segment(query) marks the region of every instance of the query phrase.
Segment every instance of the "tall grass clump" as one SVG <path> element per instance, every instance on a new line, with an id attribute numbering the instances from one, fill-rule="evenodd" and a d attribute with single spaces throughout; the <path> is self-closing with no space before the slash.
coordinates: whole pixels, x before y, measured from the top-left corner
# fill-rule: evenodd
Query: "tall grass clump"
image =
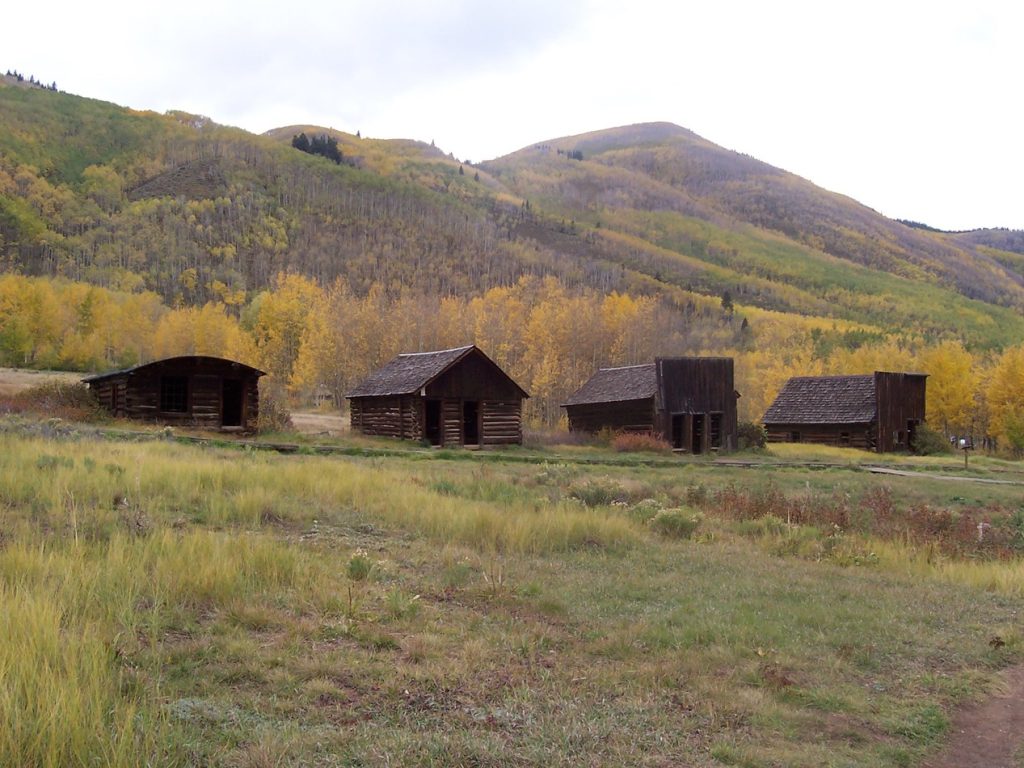
<path id="1" fill-rule="evenodd" d="M 59 605 L 45 596 L 0 585 L 0 681 L 0 765 L 51 768 L 99 765 L 115 767 L 159 764 L 163 723 L 137 698 L 122 692 L 122 675 L 116 667 L 109 645 L 102 640 L 102 631 L 91 625 L 68 625 Z"/>

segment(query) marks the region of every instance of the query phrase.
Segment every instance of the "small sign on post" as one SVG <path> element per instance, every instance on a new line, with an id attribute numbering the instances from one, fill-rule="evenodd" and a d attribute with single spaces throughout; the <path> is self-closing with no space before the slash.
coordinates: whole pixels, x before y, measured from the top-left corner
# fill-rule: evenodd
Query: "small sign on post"
<path id="1" fill-rule="evenodd" d="M 968 467 L 968 453 L 973 447 L 972 440 L 969 438 L 961 437 L 959 440 L 959 448 L 964 451 L 965 471 Z"/>

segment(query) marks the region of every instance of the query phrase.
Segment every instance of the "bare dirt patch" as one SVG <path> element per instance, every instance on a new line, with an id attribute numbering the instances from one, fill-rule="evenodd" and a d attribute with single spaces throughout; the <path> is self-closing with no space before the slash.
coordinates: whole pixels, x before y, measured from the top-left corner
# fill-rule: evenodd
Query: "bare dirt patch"
<path id="1" fill-rule="evenodd" d="M 291 412 L 291 419 L 296 431 L 306 434 L 320 434 L 332 436 L 337 436 L 348 433 L 349 427 L 347 420 L 341 415 L 336 413 L 300 412 Z"/>
<path id="2" fill-rule="evenodd" d="M 953 719 L 950 742 L 942 753 L 927 763 L 927 768 L 1016 768 L 1021 764 L 1015 759 L 1024 743 L 1024 665 L 1019 665 L 1007 671 L 1004 676 L 1005 687 L 1004 691 L 984 701 L 960 711 Z"/>

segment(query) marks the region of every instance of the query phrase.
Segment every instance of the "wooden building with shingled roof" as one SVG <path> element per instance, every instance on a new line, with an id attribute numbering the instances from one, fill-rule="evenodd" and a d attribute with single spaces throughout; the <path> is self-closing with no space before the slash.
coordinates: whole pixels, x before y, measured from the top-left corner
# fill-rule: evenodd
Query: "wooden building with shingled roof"
<path id="1" fill-rule="evenodd" d="M 209 429 L 251 431 L 256 430 L 259 411 L 258 380 L 265 372 L 239 362 L 212 356 L 180 356 L 160 360 L 126 369 L 89 376 L 82 379 L 103 407 L 114 416 L 185 426 L 196 426 Z"/>
<path id="2" fill-rule="evenodd" d="M 424 441 L 435 446 L 491 446 L 522 443 L 522 401 L 530 395 L 474 344 L 449 350 L 401 354 L 370 375 L 347 394 L 352 428 L 366 434 Z"/>
<path id="3" fill-rule="evenodd" d="M 571 395 L 563 406 L 567 412 L 570 430 L 594 433 L 604 430 L 655 434 L 671 444 L 675 450 L 697 454 L 720 449 L 731 450 L 737 447 L 737 394 L 734 388 L 733 359 L 721 357 L 658 357 L 654 363 L 621 367 L 599 369 L 582 387 Z"/>
<path id="4" fill-rule="evenodd" d="M 763 420 L 769 442 L 809 442 L 851 447 L 880 452 L 907 450 L 912 446 L 916 428 L 925 421 L 926 374 L 876 371 L 872 374 L 860 375 L 793 377 L 787 382 L 765 414 Z"/>

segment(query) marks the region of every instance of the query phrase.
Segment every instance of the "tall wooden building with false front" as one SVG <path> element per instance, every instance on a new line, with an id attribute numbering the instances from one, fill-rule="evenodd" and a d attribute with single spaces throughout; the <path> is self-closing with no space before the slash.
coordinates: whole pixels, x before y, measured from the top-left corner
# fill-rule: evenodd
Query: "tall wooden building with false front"
<path id="1" fill-rule="evenodd" d="M 795 377 L 787 382 L 765 414 L 763 419 L 769 442 L 809 442 L 853 447 L 880 452 L 907 450 L 912 446 L 916 429 L 925 420 L 926 374 L 877 371 L 866 375 Z"/>
<path id="2" fill-rule="evenodd" d="M 594 433 L 603 430 L 653 433 L 671 444 L 675 450 L 697 454 L 719 449 L 732 450 L 737 446 L 737 393 L 734 388 L 733 358 L 713 357 L 659 357 L 651 364 L 599 369 L 580 389 L 571 395 L 563 406 L 567 412 L 570 430 Z"/>
<path id="3" fill-rule="evenodd" d="M 258 380 L 264 372 L 241 363 L 225 359 L 205 356 L 185 356 L 164 359 L 127 369 L 87 377 L 82 380 L 95 394 L 100 404 L 114 416 L 215 429 L 250 431 L 256 429 L 259 410 Z"/>
<path id="4" fill-rule="evenodd" d="M 351 427 L 365 434 L 425 441 L 434 446 L 491 446 L 522 443 L 522 400 L 530 396 L 495 363 L 474 345 L 449 350 L 401 354 L 373 373 L 346 395 L 350 402 Z"/>

